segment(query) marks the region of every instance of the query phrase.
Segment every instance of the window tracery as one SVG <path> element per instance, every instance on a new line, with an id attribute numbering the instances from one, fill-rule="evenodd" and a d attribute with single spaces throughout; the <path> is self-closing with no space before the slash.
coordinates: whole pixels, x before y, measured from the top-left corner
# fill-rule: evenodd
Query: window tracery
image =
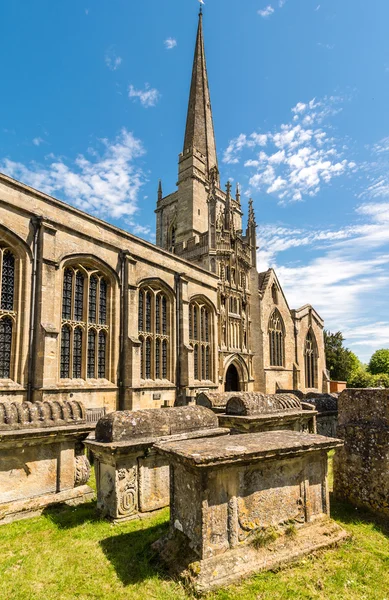
<path id="1" fill-rule="evenodd" d="M 166 293 L 158 286 L 151 285 L 142 287 L 139 291 L 138 312 L 138 323 L 139 339 L 141 343 L 140 375 L 141 379 L 157 380 L 164 379 L 171 379 L 170 366 L 171 362 L 170 357 L 171 348 L 170 344 L 171 334 L 171 304 Z"/>
<path id="2" fill-rule="evenodd" d="M 268 331 L 269 333 L 270 359 L 270 365 L 272 366 L 285 367 L 285 343 L 284 326 L 282 318 L 278 310 L 275 310 L 270 318 Z"/>
<path id="3" fill-rule="evenodd" d="M 15 301 L 16 261 L 15 255 L 11 249 L 4 246 L 0 246 L 0 379 L 11 379 L 13 341 L 17 316 L 15 309 Z"/>
<path id="4" fill-rule="evenodd" d="M 63 279 L 61 342 L 60 379 L 80 379 L 107 378 L 107 365 L 108 337 L 110 330 L 107 317 L 108 295 L 108 283 L 104 275 L 98 270 L 82 265 L 74 265 L 65 267 Z"/>
<path id="5" fill-rule="evenodd" d="M 212 315 L 210 310 L 207 305 L 200 300 L 195 300 L 190 303 L 189 310 L 189 317 L 190 329 L 189 333 L 190 343 L 193 349 L 194 379 L 206 381 L 212 380 L 213 376 L 212 351 L 211 345 L 212 335 L 211 325 L 212 323 Z"/>

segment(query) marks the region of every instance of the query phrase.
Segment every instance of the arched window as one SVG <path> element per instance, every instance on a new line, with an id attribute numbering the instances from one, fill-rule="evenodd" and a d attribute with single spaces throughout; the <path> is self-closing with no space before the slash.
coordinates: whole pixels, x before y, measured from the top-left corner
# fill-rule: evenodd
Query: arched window
<path id="1" fill-rule="evenodd" d="M 14 327 L 17 315 L 15 311 L 15 279 L 16 275 L 15 270 L 16 259 L 14 254 L 9 248 L 0 246 L 0 342 L 0 379 L 11 379 L 12 363 L 13 337 L 15 331 Z"/>
<path id="2" fill-rule="evenodd" d="M 284 337 L 285 339 L 283 320 L 278 310 L 275 310 L 270 318 L 269 325 L 269 339 L 270 361 L 270 365 L 272 366 L 285 367 Z"/>
<path id="3" fill-rule="evenodd" d="M 110 330 L 108 315 L 108 303 L 109 285 L 104 275 L 96 269 L 82 265 L 73 265 L 65 268 L 63 279 L 61 342 L 60 379 L 80 379 L 107 378 L 107 357 L 108 337 Z"/>
<path id="4" fill-rule="evenodd" d="M 140 288 L 139 293 L 138 316 L 139 339 L 141 343 L 140 378 L 154 380 L 167 379 L 171 380 L 171 356 L 170 358 L 171 347 L 170 343 L 172 326 L 172 319 L 171 304 L 166 293 L 159 287 L 153 284 Z"/>
<path id="5" fill-rule="evenodd" d="M 317 388 L 317 346 L 315 337 L 312 330 L 310 329 L 307 334 L 305 342 L 305 384 L 306 388 Z"/>
<path id="6" fill-rule="evenodd" d="M 213 375 L 212 368 L 212 350 L 211 346 L 212 334 L 211 326 L 212 322 L 212 314 L 209 308 L 204 302 L 199 299 L 191 302 L 189 308 L 189 316 L 190 330 L 189 335 L 190 339 L 190 343 L 193 349 L 194 380 L 212 380 Z"/>

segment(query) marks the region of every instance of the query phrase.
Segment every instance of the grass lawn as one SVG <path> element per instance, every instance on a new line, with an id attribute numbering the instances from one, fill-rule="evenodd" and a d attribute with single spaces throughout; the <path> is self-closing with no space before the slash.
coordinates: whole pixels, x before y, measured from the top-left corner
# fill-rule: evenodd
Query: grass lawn
<path id="1" fill-rule="evenodd" d="M 150 544 L 167 531 L 168 510 L 151 518 L 115 525 L 96 519 L 95 502 L 78 507 L 50 509 L 41 517 L 0 527 L 0 600 L 87 600 L 91 599 L 118 600 L 152 599 L 161 600 L 190 598 L 181 585 L 170 580 L 156 568 L 149 550 Z M 377 519 L 352 507 L 332 502 L 332 516 L 354 537 L 338 549 L 321 552 L 277 573 L 263 573 L 232 587 L 206 596 L 207 600 L 277 600 L 281 599 L 362 600 L 389 600 L 389 523 L 380 523 Z"/>

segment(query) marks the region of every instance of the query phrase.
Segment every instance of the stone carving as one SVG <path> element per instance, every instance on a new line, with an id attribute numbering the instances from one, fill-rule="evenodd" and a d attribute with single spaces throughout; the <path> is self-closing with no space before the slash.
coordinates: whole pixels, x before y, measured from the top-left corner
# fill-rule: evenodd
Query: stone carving
<path id="1" fill-rule="evenodd" d="M 137 511 L 137 467 L 133 467 L 131 468 L 122 468 L 117 471 L 117 485 L 118 507 L 118 514 L 122 517 L 127 517 L 133 514 Z"/>
<path id="2" fill-rule="evenodd" d="M 139 513 L 147 513 L 167 506 L 169 502 L 169 470 L 167 460 L 156 454 L 153 449 L 155 443 L 170 439 L 183 439 L 213 436 L 228 435 L 229 429 L 219 429 L 217 416 L 211 411 L 201 406 L 188 406 L 174 408 L 116 412 L 105 416 L 98 423 L 96 429 L 96 440 L 87 440 L 86 445 L 94 454 L 96 467 L 96 479 L 98 494 L 97 508 L 102 515 L 114 520 L 134 518 Z"/>
<path id="3" fill-rule="evenodd" d="M 91 473 L 91 467 L 88 458 L 83 454 L 79 454 L 75 456 L 75 477 L 74 486 L 76 487 L 86 485 L 90 477 Z"/>
<path id="4" fill-rule="evenodd" d="M 21 403 L 17 402 L 0 401 L 0 431 L 43 428 L 68 425 L 69 424 L 82 424 L 86 423 L 86 412 L 84 407 L 80 401 L 61 401 L 25 402 Z"/>

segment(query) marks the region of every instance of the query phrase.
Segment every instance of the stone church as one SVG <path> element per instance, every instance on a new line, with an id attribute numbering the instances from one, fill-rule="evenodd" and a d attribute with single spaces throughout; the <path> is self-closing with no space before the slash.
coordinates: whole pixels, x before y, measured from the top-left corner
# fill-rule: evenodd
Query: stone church
<path id="1" fill-rule="evenodd" d="M 177 190 L 165 197 L 159 184 L 156 214 L 156 246 L 0 173 L 0 399 L 36 401 L 71 398 L 82 401 L 87 408 L 132 409 L 168 406 L 191 402 L 200 390 L 259 391 L 273 393 L 278 389 L 327 391 L 327 381 L 323 337 L 323 320 L 309 304 L 291 311 L 274 270 L 258 273 L 256 266 L 256 220 L 251 200 L 247 223 L 244 229 L 239 187 L 234 194 L 228 181 L 224 191 L 220 181 L 203 39 L 202 17 L 200 13 L 183 150 L 179 157 Z"/>

